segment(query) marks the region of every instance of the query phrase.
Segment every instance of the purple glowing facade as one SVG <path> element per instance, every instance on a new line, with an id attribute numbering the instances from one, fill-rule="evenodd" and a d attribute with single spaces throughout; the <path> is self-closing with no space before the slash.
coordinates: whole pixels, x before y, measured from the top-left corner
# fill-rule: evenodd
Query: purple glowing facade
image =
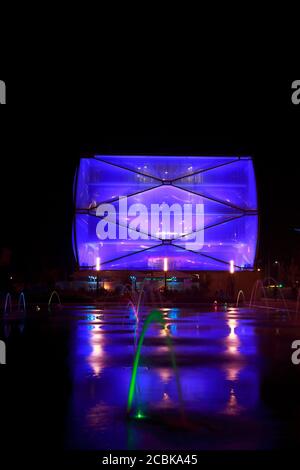
<path id="1" fill-rule="evenodd" d="M 81 158 L 74 183 L 75 214 L 73 236 L 74 252 L 80 269 L 94 269 L 101 259 L 101 270 L 163 270 L 164 258 L 168 258 L 168 270 L 189 270 L 228 271 L 233 260 L 236 270 L 254 269 L 258 230 L 258 218 L 255 176 L 251 157 L 183 157 L 149 156 L 96 156 L 92 158 Z M 102 226 L 107 234 L 100 236 Z M 169 220 L 164 218 L 169 213 Z"/>

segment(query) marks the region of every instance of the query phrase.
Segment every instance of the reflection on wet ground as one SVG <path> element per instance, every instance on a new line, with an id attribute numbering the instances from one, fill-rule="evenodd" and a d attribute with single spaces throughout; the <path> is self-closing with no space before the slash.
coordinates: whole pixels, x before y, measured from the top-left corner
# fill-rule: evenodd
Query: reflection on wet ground
<path id="1" fill-rule="evenodd" d="M 162 309 L 166 325 L 152 324 L 146 334 L 138 372 L 133 415 L 129 418 L 125 415 L 136 342 L 146 316 L 152 311 L 143 307 L 137 326 L 134 312 L 124 307 L 96 308 L 78 307 L 65 308 L 64 312 L 49 319 L 53 338 L 63 345 L 65 368 L 68 378 L 68 393 L 60 392 L 68 397 L 60 406 L 63 414 L 63 429 L 62 446 L 71 449 L 260 449 L 295 448 L 300 444 L 299 424 L 300 420 L 300 368 L 291 363 L 291 343 L 300 337 L 300 321 L 279 312 L 269 312 L 244 309 L 229 309 L 222 311 L 181 308 Z M 167 334 L 172 339 L 182 394 L 184 411 L 184 420 L 180 413 L 178 390 L 166 339 Z M 32 324 L 24 325 L 18 334 L 32 338 L 36 333 L 46 338 L 49 324 L 40 325 L 34 333 Z M 56 393 L 53 397 L 53 408 L 58 406 L 60 384 L 63 380 L 63 372 L 59 370 L 56 380 Z M 31 375 L 35 376 L 39 373 L 31 363 Z M 62 360 L 54 355 L 53 363 Z M 55 380 L 54 368 L 50 372 Z"/>
<path id="2" fill-rule="evenodd" d="M 291 363 L 291 343 L 300 333 L 299 325 L 285 316 L 244 309 L 206 312 L 187 309 L 163 309 L 166 322 L 165 328 L 155 324 L 150 327 L 143 345 L 135 398 L 135 408 L 142 419 L 127 419 L 125 414 L 135 346 L 135 316 L 120 308 L 107 311 L 85 313 L 77 311 L 78 321 L 73 331 L 71 366 L 74 385 L 69 414 L 70 422 L 68 445 L 77 448 L 158 448 L 241 449 L 274 448 L 300 442 L 300 436 L 293 434 L 292 429 L 300 415 L 299 405 L 295 402 L 293 412 L 283 416 L 277 412 L 285 407 L 283 402 L 276 406 L 277 401 L 288 399 L 288 389 L 296 387 L 300 392 L 299 371 Z M 181 424 L 178 390 L 165 339 L 166 334 L 171 336 L 179 374 L 186 420 Z M 273 374 L 281 374 L 285 381 L 276 389 L 277 381 Z M 141 312 L 143 318 L 150 310 Z M 144 320 L 140 319 L 139 331 Z M 280 396 L 283 387 L 284 393 Z"/>

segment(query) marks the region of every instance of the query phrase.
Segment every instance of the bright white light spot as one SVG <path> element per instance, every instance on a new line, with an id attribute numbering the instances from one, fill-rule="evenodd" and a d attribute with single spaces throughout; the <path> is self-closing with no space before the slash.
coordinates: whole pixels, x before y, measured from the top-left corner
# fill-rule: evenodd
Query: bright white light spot
<path id="1" fill-rule="evenodd" d="M 101 269 L 101 262 L 100 257 L 96 257 L 96 271 L 100 271 Z"/>
<path id="2" fill-rule="evenodd" d="M 231 260 L 230 263 L 230 273 L 233 274 L 235 273 L 235 265 L 233 260 Z"/>
<path id="3" fill-rule="evenodd" d="M 164 258 L 164 271 L 167 272 L 168 270 L 168 258 Z"/>

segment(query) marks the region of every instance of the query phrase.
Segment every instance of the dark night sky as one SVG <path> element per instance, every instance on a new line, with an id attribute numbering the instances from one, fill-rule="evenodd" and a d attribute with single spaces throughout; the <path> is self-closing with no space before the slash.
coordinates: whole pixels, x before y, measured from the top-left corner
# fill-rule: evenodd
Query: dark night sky
<path id="1" fill-rule="evenodd" d="M 250 80 L 247 84 L 229 80 L 221 86 L 219 82 L 211 80 L 199 81 L 191 87 L 156 81 L 155 86 L 147 87 L 141 84 L 100 86 L 95 82 L 87 86 L 78 104 L 66 96 L 54 107 L 49 96 L 46 104 L 42 101 L 44 86 L 35 82 L 30 84 L 32 96 L 30 106 L 22 104 L 22 89 L 13 81 L 8 81 L 8 100 L 11 96 L 11 104 L 0 111 L 1 203 L 2 213 L 0 245 L 12 247 L 15 267 L 30 274 L 55 266 L 72 269 L 73 263 L 71 239 L 73 175 L 81 153 L 139 153 L 249 155 L 253 156 L 256 170 L 261 214 L 260 257 L 265 259 L 268 255 L 284 260 L 299 252 L 300 236 L 292 230 L 300 225 L 299 195 L 300 173 L 296 165 L 300 158 L 300 110 L 290 103 L 290 80 L 282 79 L 275 82 L 265 79 L 254 82 Z"/>

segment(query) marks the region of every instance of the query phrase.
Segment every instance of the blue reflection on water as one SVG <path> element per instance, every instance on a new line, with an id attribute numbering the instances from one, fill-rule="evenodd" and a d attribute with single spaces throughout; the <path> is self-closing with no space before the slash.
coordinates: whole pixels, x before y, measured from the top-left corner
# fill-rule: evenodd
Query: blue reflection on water
<path id="1" fill-rule="evenodd" d="M 255 447 L 263 428 L 259 415 L 266 413 L 260 394 L 262 367 L 258 346 L 257 318 L 241 310 L 230 309 L 226 312 L 203 312 L 174 308 L 164 311 L 168 327 L 153 325 L 149 328 L 143 347 L 137 381 L 136 406 L 142 409 L 150 420 L 142 423 L 128 421 L 125 415 L 128 391 L 131 376 L 134 353 L 134 343 L 133 339 L 135 324 L 131 313 L 117 309 L 106 310 L 101 317 L 89 313 L 76 322 L 71 348 L 70 364 L 73 372 L 73 390 L 69 417 L 69 445 L 74 448 L 120 448 L 172 448 L 178 446 L 182 448 L 239 448 L 242 444 L 249 448 Z M 169 421 L 177 422 L 179 403 L 175 376 L 166 342 L 166 335 L 170 335 L 174 346 L 186 413 L 193 426 L 193 432 L 187 435 L 181 445 L 176 427 L 168 427 L 168 432 L 161 432 Z M 203 430 L 202 419 L 216 424 L 216 428 L 221 430 L 217 437 L 213 434 L 206 436 L 211 431 Z M 250 439 L 246 429 L 241 428 L 241 423 L 247 423 L 253 431 Z M 143 311 L 139 322 L 141 326 L 147 312 Z M 225 430 L 229 425 L 230 430 L 227 437 Z M 271 436 L 266 446 L 272 446 Z M 157 420 L 161 425 L 157 431 Z M 266 426 L 273 426 L 271 420 Z"/>

